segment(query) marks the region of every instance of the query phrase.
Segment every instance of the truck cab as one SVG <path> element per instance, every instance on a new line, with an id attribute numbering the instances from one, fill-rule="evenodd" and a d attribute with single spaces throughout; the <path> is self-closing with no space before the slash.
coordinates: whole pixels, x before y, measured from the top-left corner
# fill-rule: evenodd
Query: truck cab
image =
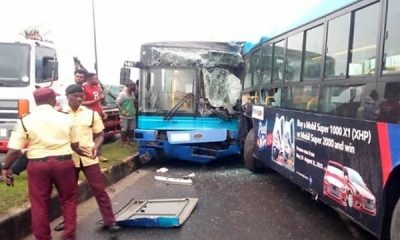
<path id="1" fill-rule="evenodd" d="M 28 113 L 35 104 L 32 93 L 36 88 L 50 86 L 57 90 L 58 70 L 58 66 L 56 50 L 52 43 L 38 40 L 26 39 L 20 39 L 12 41 L 0 41 L 0 48 L 0 81 L 0 152 L 6 152 L 8 140 L 13 129 L 18 119 Z"/>

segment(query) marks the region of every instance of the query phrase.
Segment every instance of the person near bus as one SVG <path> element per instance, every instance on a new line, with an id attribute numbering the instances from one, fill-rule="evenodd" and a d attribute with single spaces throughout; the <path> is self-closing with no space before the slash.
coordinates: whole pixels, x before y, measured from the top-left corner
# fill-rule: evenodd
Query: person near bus
<path id="1" fill-rule="evenodd" d="M 134 93 L 135 97 L 135 105 L 136 109 L 138 109 L 138 105 L 139 93 L 139 89 L 140 89 L 139 85 L 139 81 L 137 78 L 136 83 L 136 89 Z"/>
<path id="2" fill-rule="evenodd" d="M 376 120 L 378 116 L 379 111 L 378 102 L 378 93 L 376 90 L 372 90 L 369 95 L 369 96 L 366 97 L 362 110 L 362 116 L 364 119 L 371 120 Z"/>
<path id="3" fill-rule="evenodd" d="M 72 84 L 65 89 L 68 102 L 68 106 L 63 111 L 69 115 L 77 127 L 78 128 L 79 142 L 80 147 L 91 153 L 90 157 L 74 154 L 72 155 L 76 170 L 76 182 L 79 178 L 79 171 L 83 172 L 96 199 L 104 223 L 103 228 L 111 232 L 118 231 L 119 227 L 116 223 L 115 217 L 113 213 L 111 201 L 106 191 L 102 173 L 99 164 L 99 160 L 97 156 L 97 152 L 104 138 L 104 134 L 103 132 L 104 126 L 102 120 L 97 112 L 82 105 L 84 97 L 84 91 L 81 85 L 77 84 Z M 56 226 L 55 230 L 59 231 L 64 228 L 64 224 L 62 223 Z"/>
<path id="4" fill-rule="evenodd" d="M 101 117 L 102 119 L 106 119 L 107 115 L 104 113 L 103 108 L 101 103 L 105 97 L 105 96 L 99 82 L 97 74 L 93 73 L 87 73 L 86 76 L 86 82 L 82 85 L 84 92 L 85 97 L 83 102 L 82 105 L 97 112 Z M 108 159 L 101 155 L 101 146 L 100 146 L 97 153 L 100 161 L 107 161 Z"/>
<path id="5" fill-rule="evenodd" d="M 387 98 L 380 104 L 380 108 L 378 117 L 378 121 L 381 121 L 393 123 L 399 123 L 400 121 L 400 110 L 399 95 L 393 91 L 389 91 L 387 95 Z"/>
<path id="6" fill-rule="evenodd" d="M 78 69 L 74 71 L 74 80 L 76 84 L 83 85 L 85 83 L 86 79 L 86 71 L 82 69 Z"/>
<path id="7" fill-rule="evenodd" d="M 271 88 L 267 90 L 267 94 L 268 94 L 265 98 L 265 104 L 268 106 L 274 106 L 276 105 L 274 96 L 276 91 L 276 89 L 275 88 Z"/>
<path id="8" fill-rule="evenodd" d="M 12 134 L 8 146 L 8 150 L 2 172 L 3 178 L 8 179 L 4 182 L 8 185 L 12 184 L 10 165 L 17 159 L 23 147 L 28 146 L 27 154 L 28 162 L 27 168 L 28 176 L 28 192 L 31 208 L 32 230 L 36 239 L 51 239 L 50 222 L 50 201 L 52 189 L 54 184 L 57 189 L 65 223 L 65 228 L 63 234 L 63 239 L 76 239 L 76 227 L 77 189 L 75 168 L 72 157 L 73 150 L 81 154 L 86 154 L 83 150 L 79 148 L 79 141 L 77 129 L 73 122 L 69 116 L 54 109 L 56 102 L 56 94 L 51 88 L 38 88 L 33 94 L 37 106 L 32 112 L 21 119 L 18 123 L 15 130 Z"/>
<path id="9" fill-rule="evenodd" d="M 137 89 L 136 84 L 131 80 L 127 80 L 125 84 L 126 87 L 120 92 L 116 100 L 117 105 L 119 109 L 119 114 L 121 122 L 121 143 L 124 145 L 129 144 L 129 138 L 131 133 L 136 127 L 136 100 L 135 93 Z"/>

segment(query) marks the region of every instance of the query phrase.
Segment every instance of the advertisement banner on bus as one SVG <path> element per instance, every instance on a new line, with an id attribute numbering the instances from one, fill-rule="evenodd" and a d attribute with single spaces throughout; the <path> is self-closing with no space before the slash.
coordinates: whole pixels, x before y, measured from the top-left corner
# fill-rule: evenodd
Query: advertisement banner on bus
<path id="1" fill-rule="evenodd" d="M 385 135 L 385 128 L 374 122 L 346 119 L 325 115 L 305 113 L 295 111 L 266 108 L 264 112 L 264 119 L 252 118 L 255 122 L 256 146 L 255 153 L 258 159 L 287 177 L 303 188 L 319 195 L 320 199 L 341 210 L 356 220 L 374 231 L 378 231 L 377 227 L 382 207 L 381 203 L 376 199 L 382 199 L 382 191 L 386 176 L 384 166 L 388 165 L 384 157 L 381 157 L 382 139 Z"/>

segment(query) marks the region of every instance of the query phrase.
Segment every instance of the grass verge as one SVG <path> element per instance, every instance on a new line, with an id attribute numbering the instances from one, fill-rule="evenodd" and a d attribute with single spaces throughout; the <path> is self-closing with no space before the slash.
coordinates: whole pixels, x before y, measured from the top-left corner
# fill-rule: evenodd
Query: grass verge
<path id="1" fill-rule="evenodd" d="M 20 176 L 14 176 L 14 187 L 7 187 L 4 183 L 0 182 L 0 216 L 17 210 L 28 205 L 29 201 L 28 196 L 27 179 L 27 175 L 25 170 Z M 137 147 L 136 143 L 131 146 L 123 146 L 118 142 L 114 142 L 103 145 L 102 150 L 102 155 L 109 160 L 105 162 L 100 162 L 101 169 L 108 168 L 129 157 L 133 155 L 137 151 Z M 81 180 L 86 179 L 81 172 L 80 177 Z"/>

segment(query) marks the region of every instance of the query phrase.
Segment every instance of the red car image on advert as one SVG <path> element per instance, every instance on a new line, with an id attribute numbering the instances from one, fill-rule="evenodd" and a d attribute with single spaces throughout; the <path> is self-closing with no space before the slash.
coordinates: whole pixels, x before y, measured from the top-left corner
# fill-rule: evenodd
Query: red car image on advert
<path id="1" fill-rule="evenodd" d="M 334 161 L 328 161 L 327 168 L 326 166 L 323 184 L 323 194 L 334 200 L 343 206 L 346 206 L 368 214 L 374 216 L 376 215 L 376 198 L 368 188 L 359 173 L 352 168 L 346 167 L 339 163 Z"/>
<path id="2" fill-rule="evenodd" d="M 326 167 L 324 176 L 323 187 L 323 194 L 329 197 L 337 202 L 343 206 L 347 206 L 347 188 L 344 175 L 343 167 L 344 166 L 339 163 L 332 161 L 328 161 L 327 167 Z"/>

